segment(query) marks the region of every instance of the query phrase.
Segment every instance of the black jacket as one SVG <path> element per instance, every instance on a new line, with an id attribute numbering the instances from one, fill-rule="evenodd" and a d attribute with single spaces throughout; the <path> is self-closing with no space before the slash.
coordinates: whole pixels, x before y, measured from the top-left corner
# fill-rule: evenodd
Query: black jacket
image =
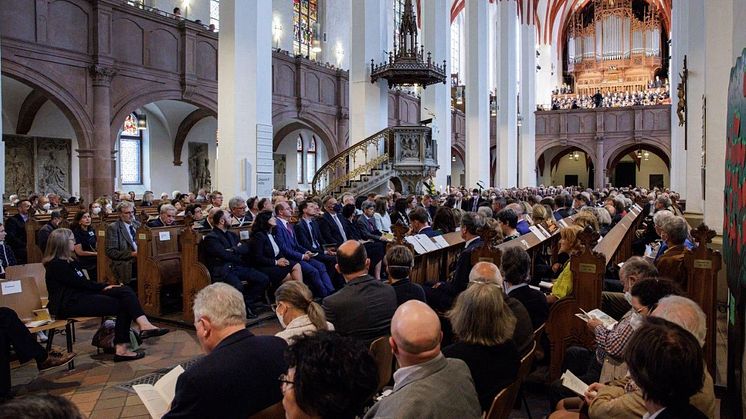
<path id="1" fill-rule="evenodd" d="M 324 213 L 324 215 L 319 218 L 319 231 L 320 231 L 323 244 L 332 244 L 341 245 L 344 241 L 339 229 L 330 213 Z M 348 240 L 356 240 L 360 238 L 359 235 L 353 225 L 346 219 L 339 214 L 336 215 L 342 225 Z"/>
<path id="2" fill-rule="evenodd" d="M 199 360 L 178 377 L 172 408 L 163 418 L 239 418 L 244 419 L 282 400 L 278 377 L 288 370 L 282 355 L 287 345 L 283 339 L 272 336 L 255 336 L 249 331 L 245 329 L 234 333 L 225 338 L 207 355 Z"/>
<path id="3" fill-rule="evenodd" d="M 99 294 L 108 284 L 94 282 L 87 279 L 77 261 L 73 261 L 69 262 L 61 259 L 53 259 L 45 265 L 46 271 L 45 277 L 49 298 L 48 306 L 50 313 L 58 317 L 63 318 L 67 316 L 66 308 L 88 295 Z"/>
<path id="4" fill-rule="evenodd" d="M 533 289 L 526 285 L 512 290 L 508 294 L 508 296 L 520 301 L 526 309 L 529 314 L 534 330 L 546 322 L 548 315 L 549 308 L 547 303 L 546 298 L 542 292 Z"/>
<path id="5" fill-rule="evenodd" d="M 396 292 L 397 302 L 397 306 L 399 306 L 405 302 L 411 300 L 418 300 L 426 303 L 426 296 L 423 287 L 416 283 L 412 283 L 409 277 L 390 284 Z"/>
<path id="6" fill-rule="evenodd" d="M 279 251 L 278 255 L 275 256 L 273 247 L 266 232 L 256 232 L 250 236 L 248 248 L 255 267 L 270 267 L 275 266 L 275 261 L 280 258 L 286 257 L 283 252 L 281 247 L 278 244 Z"/>
<path id="7" fill-rule="evenodd" d="M 16 214 L 6 220 L 5 229 L 7 234 L 6 241 L 13 251 L 19 264 L 23 264 L 27 263 L 27 252 L 26 247 L 27 243 L 25 227 L 25 222 L 20 214 Z"/>
<path id="8" fill-rule="evenodd" d="M 313 231 L 313 238 L 308 228 L 308 224 L 305 219 L 301 218 L 294 226 L 294 231 L 296 239 L 300 246 L 312 252 L 317 253 L 323 252 L 321 246 L 323 243 L 319 226 L 319 222 L 316 220 L 311 220 L 311 228 Z M 317 246 L 313 245 L 315 239 Z"/>
<path id="9" fill-rule="evenodd" d="M 206 259 L 208 270 L 213 278 L 221 278 L 225 275 L 225 271 L 232 265 L 238 265 L 242 264 L 242 257 L 249 253 L 249 246 L 240 243 L 239 236 L 229 230 L 225 232 L 215 227 L 212 231 L 205 236 L 201 244 L 203 253 Z"/>

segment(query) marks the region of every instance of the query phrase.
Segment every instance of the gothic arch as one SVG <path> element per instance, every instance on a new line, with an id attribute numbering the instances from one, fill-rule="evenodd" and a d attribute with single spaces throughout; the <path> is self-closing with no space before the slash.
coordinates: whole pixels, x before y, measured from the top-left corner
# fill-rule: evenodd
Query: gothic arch
<path id="1" fill-rule="evenodd" d="M 202 108 L 198 108 L 189 114 L 181 121 L 174 139 L 174 157 L 173 164 L 179 167 L 182 163 L 181 158 L 183 146 L 190 131 L 193 127 L 203 119 L 209 117 L 213 117 L 217 118 L 217 116 L 213 111 Z"/>
<path id="2" fill-rule="evenodd" d="M 603 168 L 608 169 L 613 166 L 626 154 L 640 148 L 646 149 L 658 155 L 667 165 L 670 170 L 670 162 L 671 158 L 670 143 L 662 140 L 651 138 L 642 138 L 635 141 L 629 140 L 614 142 L 612 146 L 604 150 L 603 163 Z"/>
<path id="3" fill-rule="evenodd" d="M 540 157 L 546 152 L 553 148 L 557 148 L 558 147 L 566 149 L 574 147 L 583 152 L 590 157 L 595 168 L 602 167 L 599 163 L 595 150 L 586 142 L 575 140 L 568 140 L 566 141 L 552 141 L 542 142 L 540 145 L 538 140 L 537 142 L 536 149 L 536 158 L 537 164 Z"/>
<path id="4" fill-rule="evenodd" d="M 336 142 L 332 141 L 328 132 L 312 122 L 304 119 L 300 120 L 296 119 L 286 123 L 284 126 L 279 127 L 275 125 L 275 132 L 273 138 L 273 151 L 277 149 L 284 138 L 293 131 L 301 129 L 311 130 L 322 141 L 327 152 L 328 159 L 330 159 L 337 155 L 339 151 Z"/>
<path id="5" fill-rule="evenodd" d="M 633 153 L 640 149 L 649 151 L 659 157 L 670 170 L 670 156 L 663 150 L 657 146 L 646 143 L 639 143 L 635 144 L 629 144 L 625 147 L 618 147 L 613 154 L 612 153 L 605 162 L 605 168 L 608 174 L 616 166 L 623 157 L 630 153 Z"/>

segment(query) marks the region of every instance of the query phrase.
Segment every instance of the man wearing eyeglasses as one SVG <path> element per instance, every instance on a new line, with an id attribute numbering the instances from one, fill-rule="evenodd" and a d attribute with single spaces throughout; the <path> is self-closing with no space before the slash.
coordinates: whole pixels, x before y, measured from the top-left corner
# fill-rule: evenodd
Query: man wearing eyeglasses
<path id="1" fill-rule="evenodd" d="M 135 210 L 134 204 L 129 201 L 123 201 L 118 204 L 117 209 L 120 216 L 119 220 L 109 225 L 106 230 L 105 251 L 106 255 L 110 260 L 111 271 L 115 278 L 119 283 L 128 284 L 136 274 L 136 263 L 137 249 L 136 230 L 140 226 L 134 214 Z"/>

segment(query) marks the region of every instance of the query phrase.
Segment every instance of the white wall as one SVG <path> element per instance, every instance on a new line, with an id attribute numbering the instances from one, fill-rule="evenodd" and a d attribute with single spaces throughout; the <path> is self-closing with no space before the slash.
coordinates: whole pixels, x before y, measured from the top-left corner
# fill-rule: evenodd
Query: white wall
<path id="1" fill-rule="evenodd" d="M 452 186 L 463 186 L 464 183 L 465 169 L 463 160 L 457 155 L 455 161 L 452 160 L 451 165 L 451 178 Z"/>
<path id="2" fill-rule="evenodd" d="M 279 36 L 279 47 L 283 50 L 293 53 L 293 2 L 286 0 L 272 0 L 272 7 L 273 13 L 272 20 L 273 36 L 272 40 L 273 44 L 273 49 L 277 47 L 275 40 L 275 26 L 281 26 L 281 33 Z"/>
<path id="3" fill-rule="evenodd" d="M 175 7 L 180 7 L 182 16 L 190 20 L 201 20 L 203 24 L 208 25 L 210 21 L 210 0 L 146 0 L 145 4 L 167 12 L 171 14 Z"/>
<path id="4" fill-rule="evenodd" d="M 321 54 L 320 61 L 327 62 L 343 69 L 349 69 L 350 64 L 351 20 L 351 2 L 348 0 L 327 0 L 322 3 L 321 9 L 322 41 L 321 46 L 322 50 Z M 323 33 L 326 33 L 326 42 L 323 42 Z M 337 55 L 338 48 L 342 52 L 341 57 Z"/>
<path id="5" fill-rule="evenodd" d="M 274 153 L 286 155 L 286 189 L 292 189 L 311 190 L 310 184 L 305 182 L 305 178 L 302 184 L 298 184 L 297 161 L 297 156 L 296 141 L 299 134 L 304 138 L 304 159 L 308 144 L 310 138 L 314 135 L 313 131 L 306 129 L 299 129 L 291 132 L 281 141 Z M 328 159 L 328 153 L 321 139 L 317 135 L 317 169 L 321 167 Z M 304 171 L 306 170 L 304 165 Z"/>

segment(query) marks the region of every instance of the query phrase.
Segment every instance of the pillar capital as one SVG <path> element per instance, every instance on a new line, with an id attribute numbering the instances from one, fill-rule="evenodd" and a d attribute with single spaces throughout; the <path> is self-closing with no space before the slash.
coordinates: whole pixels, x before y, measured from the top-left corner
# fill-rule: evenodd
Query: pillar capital
<path id="1" fill-rule="evenodd" d="M 94 86 L 109 87 L 113 78 L 117 74 L 117 70 L 111 67 L 106 66 L 102 65 L 94 64 L 89 67 L 89 71 L 92 77 Z"/>

